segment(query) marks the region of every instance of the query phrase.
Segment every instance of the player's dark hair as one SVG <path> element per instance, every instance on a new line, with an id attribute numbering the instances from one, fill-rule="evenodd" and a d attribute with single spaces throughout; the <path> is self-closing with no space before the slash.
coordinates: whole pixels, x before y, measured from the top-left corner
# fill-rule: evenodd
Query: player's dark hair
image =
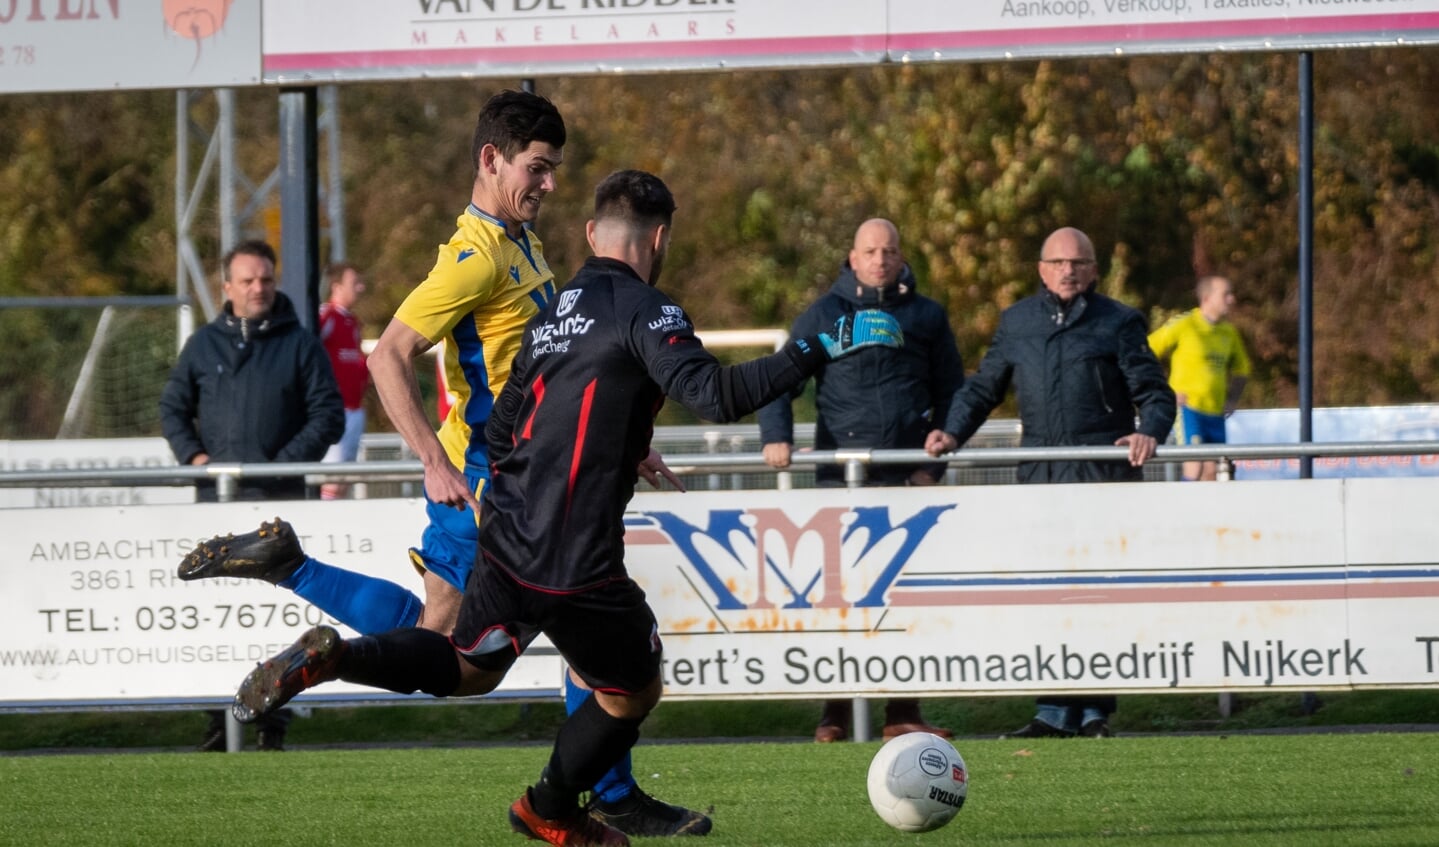
<path id="1" fill-rule="evenodd" d="M 558 149 L 563 147 L 566 141 L 566 127 L 558 109 L 547 99 L 539 95 L 523 91 L 505 90 L 491 97 L 482 108 L 478 117 L 472 144 L 472 164 L 478 172 L 480 151 L 487 144 L 494 145 L 507 160 L 511 160 L 526 149 L 532 141 L 540 141 Z"/>
<path id="2" fill-rule="evenodd" d="M 619 220 L 643 227 L 671 224 L 676 205 L 672 194 L 663 181 L 655 175 L 639 170 L 621 170 L 608 176 L 596 187 L 594 216 L 596 221 Z"/>
<path id="3" fill-rule="evenodd" d="M 221 263 L 222 273 L 222 280 L 227 282 L 230 280 L 231 264 L 235 257 L 241 255 L 253 256 L 268 260 L 273 267 L 277 262 L 277 255 L 273 247 L 261 240 L 248 240 L 239 243 L 223 255 Z"/>

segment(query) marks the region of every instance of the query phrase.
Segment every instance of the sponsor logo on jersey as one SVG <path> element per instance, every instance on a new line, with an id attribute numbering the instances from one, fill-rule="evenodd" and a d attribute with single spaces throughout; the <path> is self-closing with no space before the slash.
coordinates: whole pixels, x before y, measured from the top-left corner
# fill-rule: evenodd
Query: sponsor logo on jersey
<path id="1" fill-rule="evenodd" d="M 476 250 L 467 248 L 460 251 L 457 257 L 457 263 L 462 262 L 476 254 Z"/>
<path id="2" fill-rule="evenodd" d="M 648 328 L 653 331 L 668 332 L 678 331 L 690 328 L 690 324 L 686 319 L 681 307 L 672 304 L 662 305 L 660 317 L 648 323 Z"/>
<path id="3" fill-rule="evenodd" d="M 561 353 L 568 352 L 572 337 L 586 334 L 594 326 L 595 320 L 587 318 L 581 314 L 575 314 L 550 322 L 541 323 L 531 327 L 531 357 L 536 358 L 553 353 Z M 576 292 L 564 291 L 561 296 L 565 296 Z"/>
<path id="4" fill-rule="evenodd" d="M 567 289 L 562 292 L 557 305 L 556 312 L 556 317 L 562 317 L 568 314 L 575 306 L 582 292 L 580 289 Z"/>
<path id="5" fill-rule="evenodd" d="M 521 284 L 520 268 L 516 265 L 511 265 L 509 268 L 509 274 L 516 285 Z"/>

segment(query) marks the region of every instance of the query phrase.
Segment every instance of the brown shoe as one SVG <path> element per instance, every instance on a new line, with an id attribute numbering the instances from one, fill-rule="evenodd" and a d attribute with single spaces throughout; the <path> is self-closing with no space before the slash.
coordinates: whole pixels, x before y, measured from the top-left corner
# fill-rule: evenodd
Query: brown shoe
<path id="1" fill-rule="evenodd" d="M 953 734 L 949 729 L 929 725 L 921 722 L 900 723 L 886 724 L 882 730 L 882 737 L 887 740 L 906 734 L 916 732 L 928 733 L 944 739 L 951 739 Z"/>
<path id="2" fill-rule="evenodd" d="M 848 731 L 845 726 L 829 723 L 822 723 L 815 728 L 814 739 L 817 743 L 832 743 L 846 740 L 848 737 Z"/>

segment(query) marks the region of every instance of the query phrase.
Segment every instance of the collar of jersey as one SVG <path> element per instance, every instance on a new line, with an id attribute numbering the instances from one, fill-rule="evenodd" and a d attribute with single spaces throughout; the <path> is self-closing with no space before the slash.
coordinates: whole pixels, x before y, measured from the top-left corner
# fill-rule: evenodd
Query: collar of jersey
<path id="1" fill-rule="evenodd" d="M 500 228 L 503 235 L 521 249 L 532 267 L 539 269 L 532 254 L 528 234 L 530 230 L 528 224 L 521 224 L 521 236 L 517 238 L 509 235 L 506 223 L 482 210 L 471 202 L 466 210 L 471 214 Z"/>
<path id="2" fill-rule="evenodd" d="M 467 211 L 471 214 L 479 218 L 497 226 L 503 230 L 507 229 L 507 223 L 488 213 L 482 210 L 472 203 L 468 207 Z"/>

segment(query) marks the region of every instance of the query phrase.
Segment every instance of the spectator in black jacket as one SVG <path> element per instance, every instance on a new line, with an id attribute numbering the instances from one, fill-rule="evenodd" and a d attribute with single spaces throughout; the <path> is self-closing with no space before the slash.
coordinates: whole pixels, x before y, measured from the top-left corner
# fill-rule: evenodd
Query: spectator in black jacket
<path id="1" fill-rule="evenodd" d="M 920 449 L 928 432 L 944 420 L 952 397 L 964 380 L 962 360 L 944 308 L 916 292 L 916 279 L 901 255 L 899 230 L 889 220 L 869 219 L 858 227 L 848 258 L 832 288 L 794 321 L 790 337 L 805 337 L 832 326 L 839 317 L 864 309 L 880 309 L 893 315 L 905 332 L 903 348 L 874 348 L 823 364 L 815 374 L 817 408 L 815 448 Z M 770 467 L 789 467 L 793 446 L 792 399 L 804 391 L 803 383 L 790 394 L 762 408 L 759 417 L 764 456 Z M 935 484 L 941 479 L 945 466 L 941 463 L 912 466 L 876 464 L 867 468 L 867 485 Z M 917 699 L 890 699 L 886 705 L 883 738 L 921 730 L 949 738 L 950 731 L 924 723 Z M 851 733 L 852 711 L 848 700 L 827 700 L 814 740 L 822 743 L 843 740 Z M 827 464 L 816 469 L 818 486 L 844 485 L 843 468 Z"/>
<path id="2" fill-rule="evenodd" d="M 930 433 L 925 446 L 930 455 L 941 456 L 967 441 L 1004 398 L 1012 382 L 1016 390 L 1022 427 L 1022 447 L 1121 445 L 1129 448 L 1128 460 L 1030 462 L 1018 467 L 1020 483 L 1141 481 L 1143 463 L 1154 455 L 1156 445 L 1167 438 L 1176 414 L 1176 399 L 1147 341 L 1147 322 L 1140 312 L 1090 290 L 1097 276 L 1094 248 L 1089 238 L 1076 228 L 1062 228 L 1045 240 L 1037 267 L 1045 289 L 1005 310 L 990 346 L 979 367 L 954 398 L 944 427 Z M 1043 697 L 1036 718 L 1009 737 L 1074 736 L 1106 737 L 1111 734 L 1107 719 L 1115 707 L 1114 697 Z"/>
<path id="3" fill-rule="evenodd" d="M 188 339 L 164 387 L 160 405 L 163 432 L 179 463 L 199 466 L 212 462 L 318 462 L 344 432 L 344 409 L 325 350 L 316 336 L 304 329 L 290 300 L 276 289 L 274 249 L 262 241 L 247 241 L 233 248 L 222 261 L 225 302 L 222 312 Z M 299 499 L 305 496 L 303 477 L 244 480 L 236 499 Z M 204 480 L 196 493 L 201 502 L 216 500 L 214 484 Z"/>
<path id="4" fill-rule="evenodd" d="M 318 462 L 344 432 L 344 409 L 325 350 L 317 336 L 305 330 L 288 298 L 276 290 L 274 249 L 262 241 L 246 241 L 233 248 L 222 260 L 224 306 L 221 314 L 187 340 L 163 390 L 160 406 L 163 432 L 180 464 L 201 465 L 212 462 Z M 303 477 L 246 479 L 237 489 L 237 500 L 300 499 L 306 495 Z M 269 716 L 259 725 L 259 747 L 263 750 L 281 750 L 289 716 L 287 709 Z M 209 723 L 198 749 L 218 753 L 226 748 L 223 712 L 211 710 Z M 196 486 L 199 501 L 217 500 L 215 484 L 207 480 Z"/>

